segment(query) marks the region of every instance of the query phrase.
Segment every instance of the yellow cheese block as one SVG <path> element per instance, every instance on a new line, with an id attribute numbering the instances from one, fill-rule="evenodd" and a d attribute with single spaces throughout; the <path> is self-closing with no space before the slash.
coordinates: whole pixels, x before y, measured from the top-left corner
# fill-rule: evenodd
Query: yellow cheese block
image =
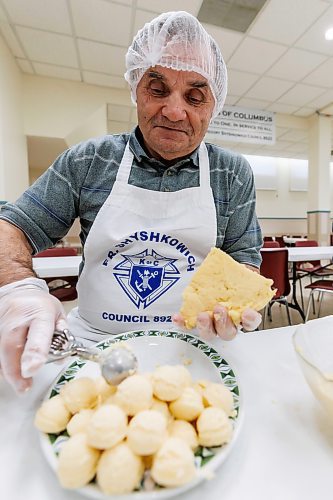
<path id="1" fill-rule="evenodd" d="M 268 279 L 249 269 L 243 264 L 238 263 L 234 259 L 224 252 L 217 248 L 212 248 L 207 256 L 194 274 L 192 280 L 183 292 L 183 303 L 180 311 L 185 321 L 186 328 L 190 329 L 196 326 L 197 315 L 201 312 L 208 312 L 211 314 L 216 304 L 220 304 L 227 308 L 229 316 L 237 326 L 241 321 L 241 315 L 245 309 L 250 308 L 259 311 L 266 305 L 275 294 L 275 290 L 272 290 L 273 280 Z"/>

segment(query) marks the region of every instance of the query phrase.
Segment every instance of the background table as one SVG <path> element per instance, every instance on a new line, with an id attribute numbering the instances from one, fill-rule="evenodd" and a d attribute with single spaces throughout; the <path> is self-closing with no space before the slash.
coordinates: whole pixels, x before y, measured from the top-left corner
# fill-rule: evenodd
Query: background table
<path id="1" fill-rule="evenodd" d="M 296 288 L 298 279 L 297 274 L 296 263 L 302 261 L 306 262 L 325 260 L 329 261 L 332 260 L 333 254 L 333 246 L 320 246 L 318 247 L 292 247 L 288 248 L 289 260 L 293 264 L 292 271 L 292 307 L 296 308 L 299 312 L 304 322 L 305 318 L 305 314 L 303 310 L 300 306 L 297 300 L 297 294 Z"/>
<path id="2" fill-rule="evenodd" d="M 289 247 L 285 249 L 288 251 L 288 259 L 292 264 L 292 300 L 288 305 L 299 312 L 303 322 L 305 318 L 305 313 L 299 304 L 297 298 L 297 292 L 296 288 L 298 279 L 297 274 L 296 263 L 299 262 L 306 261 L 312 262 L 310 261 L 325 260 L 330 261 L 333 257 L 333 246 L 321 246 L 317 247 Z M 275 252 L 280 250 L 280 248 L 265 248 L 261 248 L 261 252 Z"/>
<path id="3" fill-rule="evenodd" d="M 176 499 L 185 500 L 219 499 L 227 500 L 331 500 L 333 489 L 333 425 L 322 411 L 303 378 L 293 348 L 291 338 L 294 326 L 239 335 L 230 343 L 217 340 L 213 343 L 229 362 L 239 378 L 244 405 L 244 418 L 239 437 L 230 455 L 216 472 L 216 476 Z M 0 474 L 1 496 L 4 500 L 77 500 L 85 498 L 75 492 L 62 490 L 53 472 L 45 460 L 39 445 L 38 431 L 33 428 L 34 414 L 44 394 L 61 367 L 49 364 L 40 371 L 31 392 L 21 397 L 16 397 L 4 382 L 0 383 L 1 397 L 0 426 L 1 431 L 0 462 Z"/>
<path id="4" fill-rule="evenodd" d="M 286 244 L 287 245 L 294 246 L 296 242 L 303 241 L 307 241 L 307 238 L 301 237 L 291 237 L 283 236 L 283 240 Z"/>
<path id="5" fill-rule="evenodd" d="M 291 262 L 309 261 L 320 260 L 331 260 L 333 257 L 333 246 L 320 246 L 314 247 L 308 246 L 310 247 L 292 247 L 288 248 L 289 260 Z"/>
<path id="6" fill-rule="evenodd" d="M 47 278 L 54 277 L 54 278 L 66 276 L 77 276 L 79 271 L 79 267 L 82 260 L 82 256 L 63 256 L 59 257 L 52 257 L 32 258 L 34 270 L 40 278 Z"/>

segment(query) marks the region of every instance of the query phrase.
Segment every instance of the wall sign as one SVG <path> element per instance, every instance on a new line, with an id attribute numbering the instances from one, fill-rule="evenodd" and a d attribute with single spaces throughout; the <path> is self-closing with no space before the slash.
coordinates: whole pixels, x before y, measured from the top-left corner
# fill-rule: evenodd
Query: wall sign
<path id="1" fill-rule="evenodd" d="M 206 136 L 207 141 L 216 139 L 233 142 L 241 142 L 271 145 L 275 144 L 275 115 L 271 112 L 233 106 L 225 106 L 217 117 L 210 123 Z"/>

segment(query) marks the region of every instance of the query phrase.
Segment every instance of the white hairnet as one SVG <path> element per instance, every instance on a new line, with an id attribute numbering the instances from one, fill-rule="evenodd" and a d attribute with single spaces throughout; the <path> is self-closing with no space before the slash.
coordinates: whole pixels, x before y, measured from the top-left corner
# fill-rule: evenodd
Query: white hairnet
<path id="1" fill-rule="evenodd" d="M 227 94 L 227 70 L 220 50 L 216 42 L 206 31 L 195 17 L 184 11 L 164 13 L 154 19 L 139 30 L 126 54 L 126 69 L 125 78 L 131 87 L 132 99 L 136 103 L 136 88 L 146 70 L 157 65 L 177 70 L 197 72 L 207 80 L 215 100 L 215 105 L 212 117 L 216 116 L 222 109 Z"/>

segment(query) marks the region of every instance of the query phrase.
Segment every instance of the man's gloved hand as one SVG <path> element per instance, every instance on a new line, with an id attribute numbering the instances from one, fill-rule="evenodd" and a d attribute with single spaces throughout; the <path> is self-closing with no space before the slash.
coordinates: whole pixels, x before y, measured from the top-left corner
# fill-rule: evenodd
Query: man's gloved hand
<path id="1" fill-rule="evenodd" d="M 55 329 L 61 330 L 67 327 L 66 314 L 60 301 L 50 294 L 46 282 L 37 278 L 28 278 L 0 287 L 0 363 L 4 378 L 10 383 L 17 392 L 23 392 L 32 386 L 32 377 L 46 361 L 52 336 Z"/>
<path id="2" fill-rule="evenodd" d="M 208 313 L 203 312 L 198 315 L 197 322 L 197 327 L 200 337 L 206 340 L 209 340 L 217 336 L 221 337 L 222 340 L 231 340 L 235 337 L 238 330 L 228 314 L 227 309 L 220 305 L 216 305 L 213 311 L 213 315 L 212 319 Z M 253 331 L 258 327 L 262 319 L 261 314 L 252 309 L 247 309 L 243 312 L 241 320 L 242 328 L 247 331 Z M 174 324 L 180 328 L 184 328 L 184 321 L 181 315 L 177 312 L 172 319 Z"/>

